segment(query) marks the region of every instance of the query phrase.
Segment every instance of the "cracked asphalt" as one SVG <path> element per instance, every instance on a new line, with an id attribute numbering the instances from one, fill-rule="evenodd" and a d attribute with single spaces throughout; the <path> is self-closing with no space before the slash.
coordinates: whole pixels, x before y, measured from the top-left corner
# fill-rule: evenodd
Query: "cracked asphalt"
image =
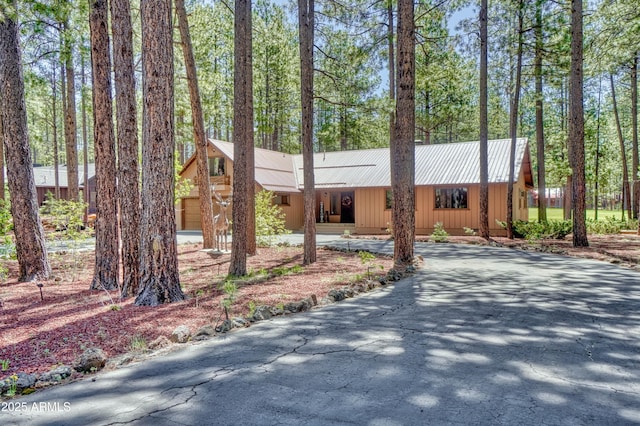
<path id="1" fill-rule="evenodd" d="M 48 389 L 11 401 L 22 406 L 19 411 L 3 406 L 0 423 L 4 425 L 351 425 L 415 425 L 419 424 L 500 425 L 611 425 L 640 424 L 640 273 L 603 263 L 508 249 L 462 245 L 416 244 L 416 253 L 425 256 L 425 265 L 414 275 L 379 290 L 309 312 L 274 319 L 120 369 L 99 374 L 90 379 Z M 335 244 L 392 252 L 392 242 L 336 239 Z"/>

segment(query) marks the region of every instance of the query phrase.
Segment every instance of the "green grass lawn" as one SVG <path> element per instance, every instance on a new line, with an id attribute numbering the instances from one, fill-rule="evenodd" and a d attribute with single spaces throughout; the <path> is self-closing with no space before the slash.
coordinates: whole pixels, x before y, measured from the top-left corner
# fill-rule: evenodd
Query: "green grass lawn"
<path id="1" fill-rule="evenodd" d="M 619 210 L 615 211 L 611 210 L 604 210 L 598 209 L 598 219 L 601 220 L 610 217 L 620 220 L 622 217 L 622 212 Z M 563 220 L 563 208 L 547 208 L 547 220 Z M 538 219 L 538 211 L 537 207 L 529 207 L 529 220 L 533 221 Z M 595 210 L 591 209 L 588 209 L 586 214 L 588 219 L 595 219 Z"/>

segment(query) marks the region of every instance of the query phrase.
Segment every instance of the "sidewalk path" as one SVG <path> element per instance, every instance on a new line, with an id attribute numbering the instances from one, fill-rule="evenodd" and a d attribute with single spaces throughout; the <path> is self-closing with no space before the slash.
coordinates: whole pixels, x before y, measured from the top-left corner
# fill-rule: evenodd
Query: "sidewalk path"
<path id="1" fill-rule="evenodd" d="M 124 368 L 100 374 L 91 379 L 49 389 L 11 401 L 25 404 L 21 412 L 0 411 L 0 425 L 113 425 L 118 424 L 189 425 L 444 425 L 613 425 L 640 424 L 640 274 L 608 264 L 500 248 L 445 244 L 416 244 L 416 252 L 425 256 L 425 266 L 411 277 L 369 294 L 304 313 L 257 323 L 251 327 Z M 392 243 L 341 239 L 335 244 L 349 244 L 351 248 L 392 250 Z"/>

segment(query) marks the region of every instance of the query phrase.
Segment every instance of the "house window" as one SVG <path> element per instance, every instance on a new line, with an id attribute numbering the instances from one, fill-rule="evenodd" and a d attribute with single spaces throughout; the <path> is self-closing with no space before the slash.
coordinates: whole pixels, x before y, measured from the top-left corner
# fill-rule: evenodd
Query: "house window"
<path id="1" fill-rule="evenodd" d="M 290 202 L 289 195 L 279 194 L 274 197 L 274 204 L 279 205 L 286 205 L 286 206 L 290 205 Z"/>
<path id="2" fill-rule="evenodd" d="M 209 172 L 210 176 L 225 176 L 225 159 L 221 157 L 217 157 L 208 159 L 209 163 Z"/>
<path id="3" fill-rule="evenodd" d="M 386 189 L 385 192 L 385 210 L 389 210 L 392 209 L 393 205 L 393 194 L 391 189 Z"/>
<path id="4" fill-rule="evenodd" d="M 385 210 L 391 210 L 393 207 L 393 193 L 391 189 L 385 189 Z M 414 191 L 414 207 L 417 212 L 418 209 L 416 199 L 416 194 Z"/>
<path id="5" fill-rule="evenodd" d="M 339 194 L 337 193 L 331 193 L 330 196 L 330 214 L 333 215 L 338 214 L 339 210 L 340 212 L 339 205 Z"/>
<path id="6" fill-rule="evenodd" d="M 468 188 L 436 188 L 435 193 L 435 209 L 467 209 L 467 200 Z"/>

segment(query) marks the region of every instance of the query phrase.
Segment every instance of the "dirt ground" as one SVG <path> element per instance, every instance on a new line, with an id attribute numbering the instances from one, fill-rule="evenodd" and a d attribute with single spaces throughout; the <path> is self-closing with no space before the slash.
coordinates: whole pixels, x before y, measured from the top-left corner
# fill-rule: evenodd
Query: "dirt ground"
<path id="1" fill-rule="evenodd" d="M 17 283 L 17 262 L 6 262 L 9 272 L 8 279 L 0 284 L 0 360 L 9 360 L 8 368 L 0 373 L 2 379 L 18 372 L 43 373 L 62 364 L 71 365 L 76 357 L 88 347 L 100 347 L 109 358 L 141 350 L 160 336 L 169 336 L 177 325 L 187 325 L 193 332 L 205 325 L 218 325 L 225 319 L 223 300 L 227 295 L 221 288 L 229 267 L 229 254 L 214 258 L 201 251 L 198 244 L 179 245 L 179 261 L 181 285 L 188 300 L 156 307 L 135 307 L 132 298 L 121 301 L 117 292 L 89 291 L 95 261 L 93 252 L 53 254 L 50 259 L 54 271 L 52 279 L 43 283 L 42 290 L 33 283 Z M 298 247 L 259 248 L 258 254 L 248 258 L 249 277 L 239 283 L 230 311 L 230 316 L 246 316 L 259 305 L 279 306 L 315 295 L 320 300 L 332 289 L 363 280 L 372 274 L 384 275 L 393 265 L 392 259 L 385 257 L 365 259 L 357 253 L 347 253 L 319 248 L 317 263 L 302 268 L 302 248 Z M 609 262 L 636 269 L 640 262 L 640 238 L 636 235 L 617 235 L 599 236 L 591 235 L 589 248 L 573 248 L 570 239 L 533 242 L 496 238 L 494 244 L 526 250 L 537 250 Z M 450 237 L 448 243 L 488 244 L 480 237 Z M 428 241 L 429 237 L 418 237 L 416 241 Z"/>

